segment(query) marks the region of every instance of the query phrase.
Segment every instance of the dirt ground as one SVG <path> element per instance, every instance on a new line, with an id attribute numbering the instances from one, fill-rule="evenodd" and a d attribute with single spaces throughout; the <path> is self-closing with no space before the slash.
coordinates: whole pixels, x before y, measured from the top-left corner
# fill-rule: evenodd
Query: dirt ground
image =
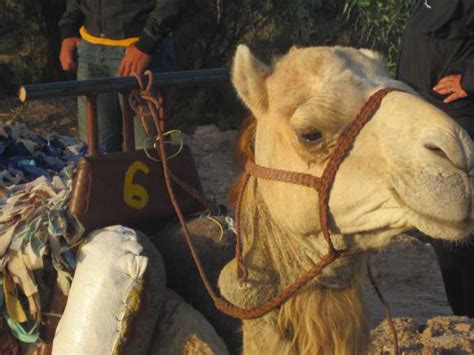
<path id="1" fill-rule="evenodd" d="M 394 316 L 412 317 L 423 321 L 436 316 L 451 315 L 451 311 L 446 300 L 440 272 L 434 253 L 430 245 L 408 235 L 402 235 L 396 239 L 392 245 L 372 257 L 375 277 L 385 297 L 390 304 Z M 186 135 L 185 140 L 191 146 L 206 194 L 218 203 L 225 204 L 226 193 L 237 172 L 233 169 L 231 158 L 236 131 L 221 132 L 214 126 L 201 126 L 191 135 Z M 23 122 L 33 130 L 45 134 L 52 131 L 71 136 L 76 136 L 76 107 L 74 99 L 66 98 L 46 101 L 39 101 L 22 104 L 13 99 L 0 101 L 0 125 L 16 122 Z M 384 311 L 373 290 L 368 283 L 365 291 L 374 326 L 384 318 Z"/>
<path id="2" fill-rule="evenodd" d="M 23 122 L 32 130 L 41 134 L 45 135 L 53 131 L 61 134 L 75 137 L 77 135 L 76 120 L 76 100 L 73 98 L 62 98 L 21 103 L 19 100 L 12 98 L 0 100 L 0 125 L 7 125 L 16 122 Z"/>

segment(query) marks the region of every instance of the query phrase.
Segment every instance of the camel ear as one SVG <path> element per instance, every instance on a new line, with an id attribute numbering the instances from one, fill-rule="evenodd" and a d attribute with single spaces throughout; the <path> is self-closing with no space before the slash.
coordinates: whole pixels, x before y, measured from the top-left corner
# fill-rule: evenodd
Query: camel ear
<path id="1" fill-rule="evenodd" d="M 363 48 L 359 49 L 360 52 L 373 61 L 379 64 L 383 65 L 384 63 L 384 59 L 383 55 L 378 52 L 369 49 Z"/>
<path id="2" fill-rule="evenodd" d="M 265 80 L 269 75 L 271 71 L 270 68 L 258 60 L 251 52 L 247 46 L 243 45 L 238 45 L 234 59 L 232 69 L 232 82 L 239 96 L 253 113 L 256 116 L 265 112 L 268 107 L 268 96 L 265 83 Z"/>

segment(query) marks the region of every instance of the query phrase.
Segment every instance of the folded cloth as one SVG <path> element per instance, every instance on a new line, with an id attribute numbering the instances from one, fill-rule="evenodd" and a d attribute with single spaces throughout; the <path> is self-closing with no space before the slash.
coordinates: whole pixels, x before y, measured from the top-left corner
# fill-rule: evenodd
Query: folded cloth
<path id="1" fill-rule="evenodd" d="M 36 280 L 38 270 L 47 270 L 45 263 L 55 269 L 57 282 L 64 294 L 68 294 L 75 266 L 75 262 L 71 249 L 78 244 L 85 231 L 77 219 L 66 210 L 72 183 L 72 175 L 77 162 L 86 152 L 86 145 L 72 138 L 56 135 L 50 135 L 44 138 L 30 131 L 23 125 L 18 124 L 14 126 L 0 127 L 0 217 L 0 277 L 8 287 L 1 287 L 0 294 L 5 301 L 0 303 L 0 309 L 13 333 L 20 341 L 29 341 L 19 329 L 38 329 L 41 316 L 40 294 L 44 288 L 38 286 L 44 282 L 40 279 Z"/>

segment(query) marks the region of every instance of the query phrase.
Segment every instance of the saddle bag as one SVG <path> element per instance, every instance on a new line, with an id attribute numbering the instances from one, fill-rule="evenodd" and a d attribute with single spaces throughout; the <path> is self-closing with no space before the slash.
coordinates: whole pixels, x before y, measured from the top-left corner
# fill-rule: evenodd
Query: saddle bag
<path id="1" fill-rule="evenodd" d="M 87 231 L 111 225 L 118 224 L 133 226 L 147 221 L 166 220 L 174 215 L 174 210 L 166 187 L 161 161 L 152 161 L 143 150 L 128 152 L 114 153 L 105 155 L 84 157 L 79 161 L 73 181 L 72 191 L 69 204 L 69 211 L 77 217 Z M 184 145 L 179 153 L 168 160 L 169 170 L 183 182 L 198 192 L 202 193 L 202 188 L 192 155 L 188 146 Z M 179 204 L 184 214 L 196 213 L 206 209 L 194 198 L 177 184 L 173 182 L 173 187 Z M 167 145 L 167 155 L 171 156 L 176 150 L 176 146 Z"/>

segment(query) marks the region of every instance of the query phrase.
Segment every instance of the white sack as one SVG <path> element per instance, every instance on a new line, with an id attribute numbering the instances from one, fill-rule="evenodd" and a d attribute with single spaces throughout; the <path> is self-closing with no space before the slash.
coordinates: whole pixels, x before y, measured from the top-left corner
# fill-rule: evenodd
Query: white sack
<path id="1" fill-rule="evenodd" d="M 77 266 L 64 314 L 59 323 L 53 343 L 53 354 L 98 354 L 109 354 L 117 352 L 139 354 L 146 352 L 150 343 L 153 331 L 164 295 L 165 276 L 163 262 L 160 255 L 146 237 L 137 234 L 134 230 L 120 226 L 112 226 L 91 233 L 80 250 L 77 259 Z M 129 316 L 140 292 L 140 287 L 144 287 L 140 297 L 141 305 L 138 315 L 130 321 Z"/>

